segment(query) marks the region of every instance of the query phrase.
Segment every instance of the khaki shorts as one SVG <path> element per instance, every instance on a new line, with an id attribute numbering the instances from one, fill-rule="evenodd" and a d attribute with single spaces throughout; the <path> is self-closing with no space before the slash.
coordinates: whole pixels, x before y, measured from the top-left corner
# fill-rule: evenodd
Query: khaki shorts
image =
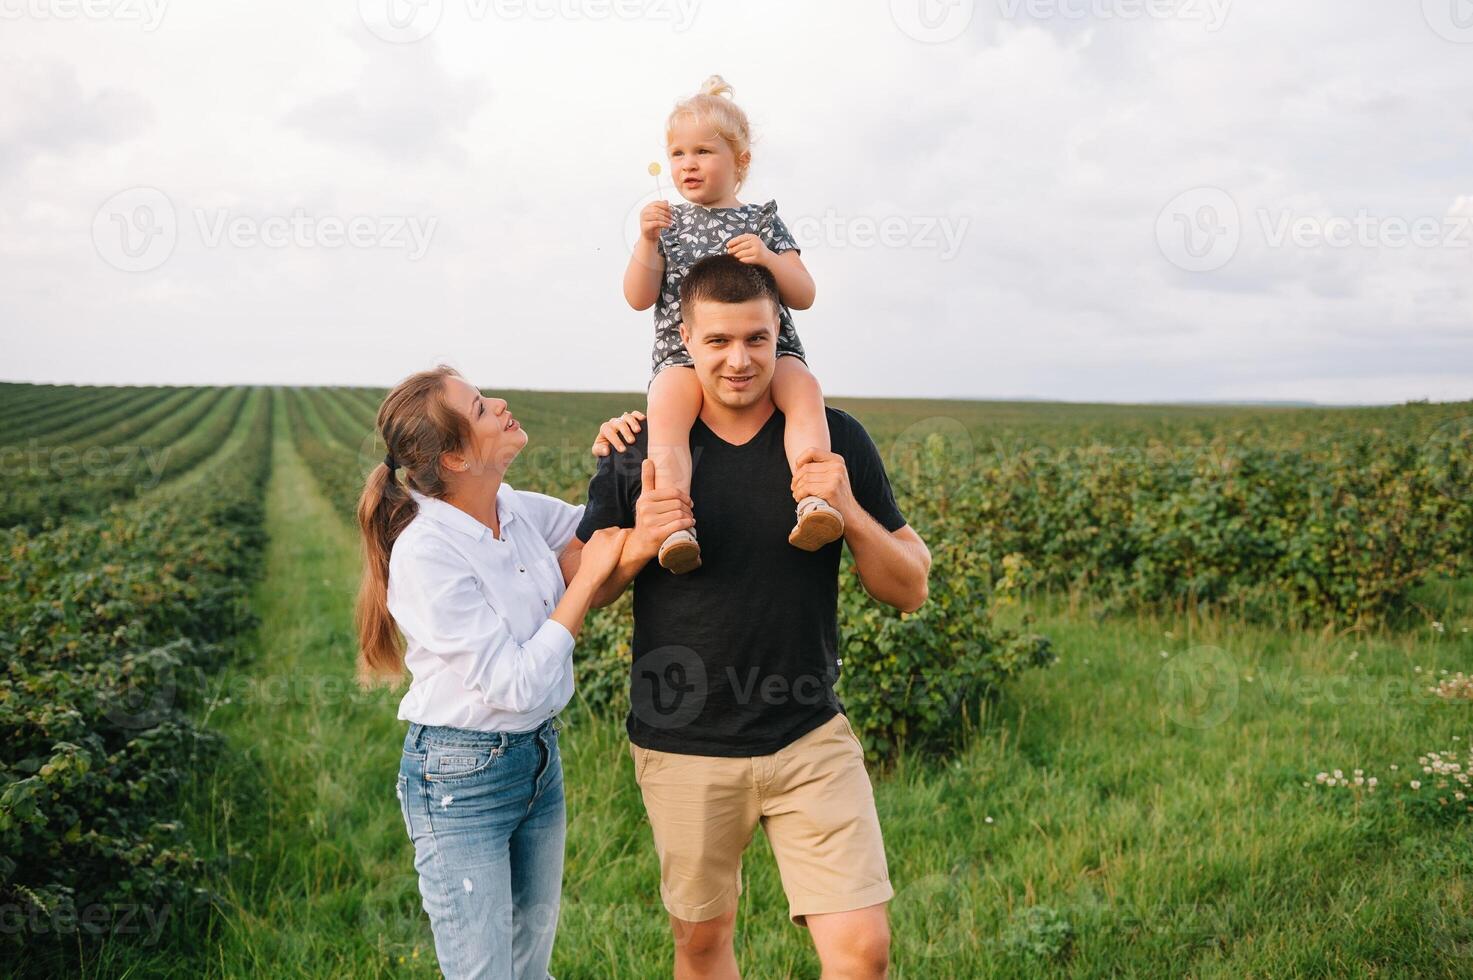
<path id="1" fill-rule="evenodd" d="M 713 919 L 735 909 L 741 890 L 741 856 L 761 822 L 777 862 L 793 922 L 804 926 L 804 915 L 848 911 L 888 901 L 893 895 L 872 789 L 858 739 L 844 714 L 838 715 L 769 756 L 727 758 L 672 753 L 630 745 L 637 783 L 641 789 L 661 867 L 661 895 L 666 909 L 677 918 L 691 923 Z"/>

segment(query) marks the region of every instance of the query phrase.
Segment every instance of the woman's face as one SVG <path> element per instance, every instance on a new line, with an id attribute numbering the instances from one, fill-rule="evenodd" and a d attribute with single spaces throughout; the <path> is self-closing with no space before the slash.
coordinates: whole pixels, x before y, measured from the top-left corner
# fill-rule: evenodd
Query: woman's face
<path id="1" fill-rule="evenodd" d="M 445 381 L 447 399 L 451 405 L 463 414 L 469 422 L 470 442 L 462 454 L 469 465 L 467 473 L 504 472 L 528 441 L 527 433 L 511 413 L 504 399 L 483 396 L 477 388 L 461 378 L 450 376 Z"/>

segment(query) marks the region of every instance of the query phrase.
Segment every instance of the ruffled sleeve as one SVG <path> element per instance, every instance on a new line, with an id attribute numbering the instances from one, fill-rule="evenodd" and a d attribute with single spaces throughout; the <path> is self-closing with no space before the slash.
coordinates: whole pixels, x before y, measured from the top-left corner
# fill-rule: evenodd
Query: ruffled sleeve
<path id="1" fill-rule="evenodd" d="M 791 250 L 801 254 L 801 250 L 785 224 L 777 213 L 777 205 L 775 200 L 770 200 L 759 208 L 756 222 L 757 228 L 756 233 L 775 254 Z"/>

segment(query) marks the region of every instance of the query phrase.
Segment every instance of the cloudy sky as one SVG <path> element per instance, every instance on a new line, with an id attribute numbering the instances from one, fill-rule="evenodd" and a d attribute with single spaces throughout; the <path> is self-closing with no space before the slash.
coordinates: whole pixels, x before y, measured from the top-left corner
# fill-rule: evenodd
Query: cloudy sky
<path id="1" fill-rule="evenodd" d="M 644 390 L 653 322 L 623 303 L 620 285 L 638 208 L 657 192 L 646 165 L 663 157 L 663 120 L 672 102 L 718 71 L 731 82 L 758 133 L 745 201 L 776 199 L 819 289 L 815 306 L 795 318 L 815 371 L 831 394 L 1088 400 L 1291 399 L 1343 402 L 1473 399 L 1473 0 L 805 0 L 801 3 L 685 0 L 0 0 L 0 379 L 99 383 L 387 383 L 439 359 L 453 362 L 485 388 Z"/>

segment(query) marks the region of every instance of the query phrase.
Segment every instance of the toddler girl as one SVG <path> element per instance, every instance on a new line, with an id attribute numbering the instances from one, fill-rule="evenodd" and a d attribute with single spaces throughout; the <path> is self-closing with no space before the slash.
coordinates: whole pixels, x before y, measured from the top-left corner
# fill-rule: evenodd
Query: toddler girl
<path id="1" fill-rule="evenodd" d="M 814 298 L 814 284 L 799 256 L 800 250 L 777 214 L 775 200 L 762 205 L 743 204 L 734 196 L 746 177 L 750 161 L 748 118 L 730 97 L 731 89 L 720 76 L 711 76 L 696 95 L 678 102 L 667 121 L 666 140 L 671 176 L 685 204 L 654 201 L 641 212 L 641 232 L 624 277 L 624 295 L 634 310 L 655 309 L 653 375 L 647 394 L 648 450 L 656 465 L 656 486 L 678 486 L 689 494 L 691 478 L 690 431 L 703 406 L 703 391 L 680 335 L 679 287 L 692 263 L 726 251 L 745 263 L 763 265 L 775 276 L 781 300 L 772 399 L 785 418 L 785 450 L 791 469 L 804 449 L 831 450 L 822 391 L 808 367 L 788 309 L 808 309 Z M 811 552 L 843 536 L 844 526 L 840 513 L 821 497 L 809 496 L 799 501 L 789 543 Z M 699 544 L 692 529 L 672 532 L 659 548 L 659 564 L 680 575 L 700 566 Z"/>

